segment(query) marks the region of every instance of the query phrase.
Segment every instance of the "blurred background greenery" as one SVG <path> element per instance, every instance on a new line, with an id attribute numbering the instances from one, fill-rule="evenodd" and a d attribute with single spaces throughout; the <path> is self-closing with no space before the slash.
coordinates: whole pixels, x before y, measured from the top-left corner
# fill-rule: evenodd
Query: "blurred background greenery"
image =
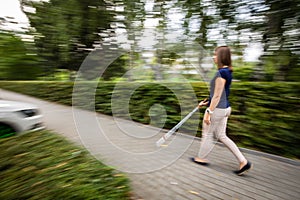
<path id="1" fill-rule="evenodd" d="M 99 113 L 111 114 L 111 95 L 116 82 L 128 81 L 134 84 L 135 81 L 144 81 L 153 83 L 134 92 L 130 102 L 132 119 L 144 123 L 151 123 L 149 113 L 145 111 L 153 105 L 163 103 L 169 116 L 164 128 L 172 128 L 180 119 L 180 110 L 172 93 L 165 88 L 155 85 L 157 81 L 180 82 L 182 77 L 193 82 L 194 92 L 200 100 L 208 95 L 207 84 L 203 83 L 213 74 L 212 56 L 214 48 L 219 45 L 230 45 L 233 54 L 234 78 L 238 81 L 233 84 L 231 99 L 233 108 L 233 116 L 229 126 L 229 132 L 241 146 L 298 159 L 300 155 L 299 142 L 299 115 L 300 33 L 300 2 L 292 0 L 281 1 L 275 0 L 186 0 L 182 1 L 138 0 L 113 0 L 109 1 L 99 0 L 20 0 L 20 9 L 25 13 L 29 23 L 21 29 L 10 28 L 19 24 L 18 20 L 8 16 L 0 17 L 0 87 L 66 104 L 71 105 L 73 81 L 80 76 L 79 70 L 86 57 L 94 50 L 107 46 L 121 50 L 125 53 L 115 60 L 96 81 L 100 80 L 96 96 L 96 105 L 87 104 L 82 106 L 88 109 L 93 105 Z M 149 107 L 139 107 L 141 101 Z M 27 80 L 26 82 L 11 82 L 17 80 Z M 38 80 L 29 83 L 28 80 Z M 83 90 L 82 95 L 87 94 Z"/>
<path id="2" fill-rule="evenodd" d="M 212 56 L 214 48 L 219 45 L 230 45 L 233 54 L 234 78 L 239 81 L 233 84 L 231 96 L 233 112 L 228 125 L 228 133 L 239 146 L 296 159 L 300 158 L 299 112 L 300 36 L 300 1 L 292 0 L 178 0 L 8 0 L 0 2 L 0 88 L 11 90 L 71 106 L 74 80 L 80 76 L 78 72 L 82 63 L 93 50 L 108 46 L 122 50 L 124 54 L 112 62 L 99 79 L 95 97 L 95 106 L 90 100 L 95 96 L 89 96 L 89 81 L 80 95 L 87 97 L 86 104 L 80 106 L 86 109 L 94 109 L 98 112 L 112 115 L 111 94 L 115 92 L 121 97 L 133 91 L 138 81 L 146 81 L 145 85 L 136 89 L 132 94 L 130 101 L 130 114 L 133 120 L 142 123 L 161 126 L 161 107 L 151 107 L 155 105 L 163 105 L 168 116 L 162 126 L 169 129 L 178 123 L 183 111 L 174 93 L 167 88 L 168 84 L 178 84 L 183 77 L 192 82 L 193 91 L 186 91 L 196 94 L 199 101 L 208 95 L 207 84 L 203 82 L 213 74 Z M 65 198 L 71 195 L 81 198 L 94 199 L 99 193 L 99 199 L 129 199 L 130 191 L 129 183 L 125 176 L 116 173 L 110 168 L 90 158 L 85 151 L 69 144 L 59 137 L 48 132 L 42 132 L 33 134 L 9 138 L 0 141 L 1 152 L 0 177 L 6 177 L 5 182 L 0 189 L 2 199 L 35 196 L 46 199 Z M 28 22 L 24 23 L 13 17 L 14 11 L 4 13 L 1 9 L 12 2 L 19 2 L 15 8 L 24 13 Z M 183 127 L 188 134 L 190 125 L 199 123 L 199 119 L 192 119 Z M 114 91 L 116 82 L 124 85 L 124 91 Z M 56 180 L 47 177 L 48 173 L 60 177 Z M 156 81 L 168 81 L 163 87 Z M 202 135 L 200 125 L 196 136 Z M 117 107 L 118 111 L 122 114 L 122 108 Z M 186 106 L 190 103 L 187 97 Z M 47 192 L 41 193 L 45 188 Z"/>
<path id="3" fill-rule="evenodd" d="M 176 74 L 181 73 L 187 78 L 193 80 L 198 80 L 196 72 L 174 53 L 182 51 L 189 41 L 196 41 L 210 57 L 216 45 L 228 45 L 232 47 L 234 56 L 235 78 L 240 80 L 273 81 L 298 81 L 299 70 L 300 34 L 300 5 L 298 1 L 290 0 L 283 1 L 271 0 L 198 0 L 171 1 L 148 0 L 114 0 L 110 1 L 96 0 L 68 0 L 64 1 L 52 0 L 20 0 L 20 7 L 27 17 L 30 24 L 20 29 L 12 29 L 20 22 L 10 16 L 1 16 L 0 21 L 0 80 L 74 80 L 77 71 L 85 58 L 92 50 L 106 44 L 114 44 L 128 52 L 114 62 L 106 71 L 102 78 L 106 80 L 120 80 L 126 70 L 136 68 L 148 72 L 138 76 L 144 80 L 176 80 Z M 202 65 L 205 59 L 199 59 L 197 67 Z M 132 80 L 133 75 L 125 78 Z M 209 70 L 204 68 L 203 73 Z"/>
<path id="4" fill-rule="evenodd" d="M 181 117 L 187 115 L 194 106 L 194 96 L 189 94 L 195 94 L 199 101 L 207 97 L 208 93 L 206 83 L 202 82 L 192 82 L 191 87 L 175 82 L 146 82 L 141 84 L 140 82 L 118 82 L 118 89 L 115 82 L 111 81 L 103 81 L 97 82 L 98 86 L 91 94 L 91 89 L 95 83 L 88 81 L 81 82 L 80 92 L 72 95 L 73 87 L 74 82 L 48 81 L 0 81 L 0 88 L 6 89 L 32 96 L 49 101 L 90 110 L 105 114 L 128 119 L 127 111 L 131 119 L 140 123 L 149 124 L 163 128 L 170 129 L 176 125 L 181 119 Z M 300 88 L 298 82 L 287 82 L 283 84 L 279 82 L 235 82 L 232 86 L 230 99 L 232 108 L 232 114 L 228 123 L 228 127 L 227 131 L 229 135 L 239 146 L 260 151 L 296 159 L 300 159 L 300 136 L 298 131 L 300 118 L 299 105 Z M 195 115 L 183 125 L 180 130 L 187 134 L 195 135 L 195 127 L 198 127 L 197 136 L 201 136 L 202 127 L 200 122 L 203 115 L 197 116 Z M 125 102 L 129 99 L 129 111 L 124 104 L 112 103 L 112 98 L 119 99 Z M 181 100 L 178 93 L 185 96 Z M 160 109 L 155 111 L 155 107 Z M 205 108 L 200 111 L 203 113 Z"/>

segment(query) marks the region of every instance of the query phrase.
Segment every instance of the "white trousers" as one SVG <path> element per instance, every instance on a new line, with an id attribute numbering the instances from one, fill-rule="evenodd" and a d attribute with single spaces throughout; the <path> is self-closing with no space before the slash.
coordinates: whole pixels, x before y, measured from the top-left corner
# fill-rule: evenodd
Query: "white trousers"
<path id="1" fill-rule="evenodd" d="M 203 120 L 202 125 L 202 136 L 200 149 L 198 155 L 199 158 L 204 159 L 207 157 L 212 150 L 215 144 L 213 142 L 213 138 L 215 135 L 215 138 L 224 144 L 234 155 L 240 163 L 245 161 L 246 159 L 240 151 L 237 146 L 231 139 L 227 137 L 226 132 L 227 122 L 229 117 L 231 113 L 231 107 L 229 107 L 225 109 L 216 108 L 211 116 L 211 121 L 210 125 L 207 125 Z"/>

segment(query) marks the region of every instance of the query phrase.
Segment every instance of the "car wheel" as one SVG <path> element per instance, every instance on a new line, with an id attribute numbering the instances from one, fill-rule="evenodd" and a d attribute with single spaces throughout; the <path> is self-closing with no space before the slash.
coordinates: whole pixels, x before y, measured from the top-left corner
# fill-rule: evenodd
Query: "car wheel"
<path id="1" fill-rule="evenodd" d="M 0 138 L 10 137 L 11 136 L 16 134 L 16 132 L 11 126 L 4 124 L 0 124 Z"/>

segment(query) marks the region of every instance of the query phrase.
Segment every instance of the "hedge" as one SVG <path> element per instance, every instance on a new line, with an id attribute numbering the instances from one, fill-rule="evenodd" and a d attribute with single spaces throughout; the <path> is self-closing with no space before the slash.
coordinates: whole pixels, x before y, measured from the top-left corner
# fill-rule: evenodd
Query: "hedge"
<path id="1" fill-rule="evenodd" d="M 299 104 L 300 92 L 299 83 L 279 82 L 234 82 L 232 86 L 230 98 L 232 109 L 232 114 L 228 123 L 228 134 L 239 146 L 296 159 L 300 159 L 300 150 L 298 146 L 300 142 L 300 136 L 298 132 L 299 122 L 300 117 L 299 110 Z M 76 95 L 74 95 L 73 104 L 80 108 L 91 109 L 104 114 L 127 118 L 129 117 L 134 120 L 145 124 L 164 125 L 164 128 L 170 129 L 180 121 L 181 117 L 187 114 L 195 105 L 195 98 L 192 97 L 194 93 L 199 101 L 208 96 L 208 91 L 207 84 L 202 82 L 192 82 L 190 87 L 186 87 L 186 84 L 178 83 L 153 82 L 147 83 L 134 82 L 130 83 L 126 82 L 122 83 L 118 82 L 118 89 L 115 88 L 116 83 L 112 82 L 101 82 L 97 83 L 89 82 L 82 82 L 76 90 Z M 48 100 L 68 105 L 72 105 L 73 82 L 10 82 L 4 81 L 0 83 L 0 88 L 6 89 Z M 201 136 L 201 124 L 199 124 L 199 119 L 195 117 L 188 121 L 185 127 L 186 132 L 189 133 L 195 126 L 199 127 L 197 132 L 197 136 Z M 128 106 L 129 112 L 129 116 L 124 109 L 124 106 Z M 113 112 L 111 106 L 113 99 L 118 102 L 113 104 Z M 122 99 L 128 101 L 128 105 L 122 103 Z M 165 116 L 167 121 L 158 121 Z M 155 112 L 149 114 L 149 109 Z M 165 113 L 160 108 L 165 108 Z M 158 113 L 158 117 L 154 115 Z"/>

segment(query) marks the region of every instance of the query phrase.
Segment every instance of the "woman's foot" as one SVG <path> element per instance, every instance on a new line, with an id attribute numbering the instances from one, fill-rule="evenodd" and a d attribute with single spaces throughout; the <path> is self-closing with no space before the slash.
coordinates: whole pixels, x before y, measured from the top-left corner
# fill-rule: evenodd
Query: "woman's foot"
<path id="1" fill-rule="evenodd" d="M 241 170 L 246 164 L 247 166 L 248 161 L 246 159 L 245 161 L 241 162 L 239 166 L 239 170 Z"/>
<path id="2" fill-rule="evenodd" d="M 205 159 L 201 159 L 198 157 L 193 157 L 189 159 L 192 159 L 190 160 L 198 164 L 203 165 L 209 165 L 209 162 Z"/>
<path id="3" fill-rule="evenodd" d="M 252 168 L 252 164 L 248 161 L 246 161 L 240 164 L 240 169 L 235 171 L 233 172 L 238 175 L 242 175 L 246 172 Z"/>

